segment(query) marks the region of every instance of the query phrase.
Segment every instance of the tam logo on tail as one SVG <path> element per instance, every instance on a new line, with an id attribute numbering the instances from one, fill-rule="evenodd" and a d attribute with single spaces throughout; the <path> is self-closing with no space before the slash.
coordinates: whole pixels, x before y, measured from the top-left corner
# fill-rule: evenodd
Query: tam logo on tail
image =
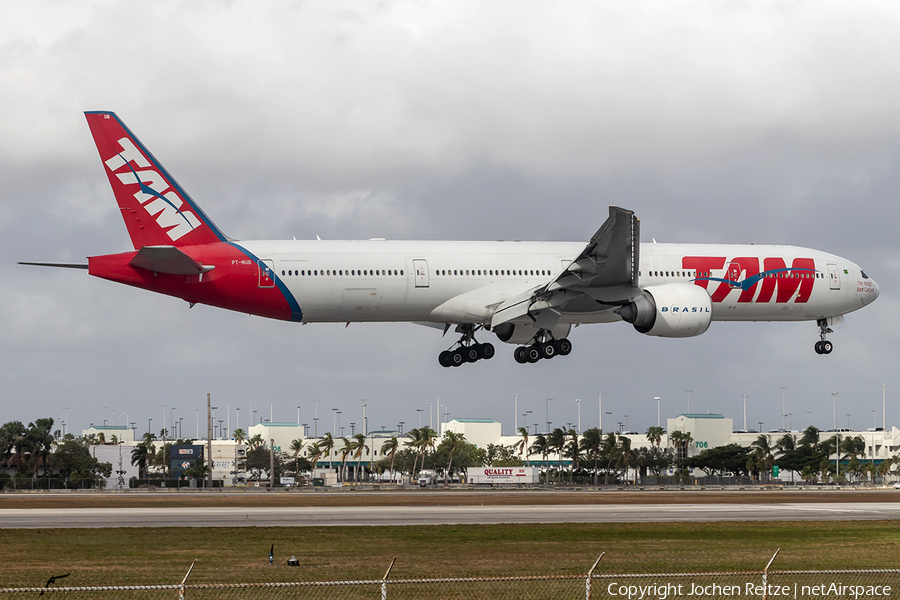
<path id="1" fill-rule="evenodd" d="M 85 115 L 135 250 L 147 246 L 182 246 L 221 242 L 227 239 L 209 219 L 162 165 L 114 113 L 106 111 L 88 111 Z"/>
<path id="2" fill-rule="evenodd" d="M 171 240 L 175 241 L 201 225 L 200 220 L 184 206 L 184 202 L 178 194 L 158 172 L 153 169 L 151 164 L 128 137 L 124 137 L 118 140 L 121 151 L 104 162 L 108 169 L 125 185 L 138 185 L 139 189 L 133 196 L 165 232 Z M 132 163 L 138 168 L 133 168 Z"/>

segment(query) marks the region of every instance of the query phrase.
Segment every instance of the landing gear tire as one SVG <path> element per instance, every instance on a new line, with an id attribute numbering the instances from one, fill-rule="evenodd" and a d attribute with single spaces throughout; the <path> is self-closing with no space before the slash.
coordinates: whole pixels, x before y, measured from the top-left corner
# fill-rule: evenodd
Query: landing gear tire
<path id="1" fill-rule="evenodd" d="M 525 353 L 528 363 L 535 363 L 540 360 L 542 355 L 540 350 L 537 345 L 533 345 L 525 348 Z"/>
<path id="2" fill-rule="evenodd" d="M 539 351 L 541 355 L 541 358 L 550 359 L 554 357 L 558 353 L 557 344 L 553 341 L 538 344 L 537 346 Z"/>
<path id="3" fill-rule="evenodd" d="M 439 364 L 443 367 L 448 367 L 452 366 L 452 352 L 444 350 L 439 355 Z"/>
<path id="4" fill-rule="evenodd" d="M 480 345 L 480 351 L 479 349 L 481 359 L 491 359 L 495 354 L 495 349 L 493 345 L 489 343 L 485 343 Z"/>
<path id="5" fill-rule="evenodd" d="M 465 347 L 461 349 L 464 354 L 466 362 L 472 363 L 477 361 L 480 357 L 480 344 L 472 344 L 472 345 Z"/>
<path id="6" fill-rule="evenodd" d="M 451 355 L 451 366 L 456 367 L 460 366 L 466 362 L 466 357 L 463 352 L 461 348 L 457 350 L 452 352 Z"/>
<path id="7" fill-rule="evenodd" d="M 833 349 L 833 343 L 829 341 L 825 340 L 821 341 L 815 343 L 815 349 L 816 353 L 821 355 L 826 354 L 830 354 Z"/>
<path id="8" fill-rule="evenodd" d="M 558 352 L 561 356 L 565 356 L 571 353 L 572 349 L 572 343 L 566 338 L 564 338 L 556 341 Z"/>
<path id="9" fill-rule="evenodd" d="M 524 364 L 528 362 L 528 359 L 526 355 L 527 347 L 519 346 L 514 351 L 514 357 L 517 363 Z"/>

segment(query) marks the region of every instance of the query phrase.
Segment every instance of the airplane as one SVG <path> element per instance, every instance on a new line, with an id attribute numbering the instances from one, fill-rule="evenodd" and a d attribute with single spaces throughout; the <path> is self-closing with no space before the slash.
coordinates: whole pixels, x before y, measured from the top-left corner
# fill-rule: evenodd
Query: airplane
<path id="1" fill-rule="evenodd" d="M 675 338 L 703 335 L 713 321 L 815 321 L 820 331 L 815 352 L 830 355 L 834 345 L 826 337 L 846 314 L 872 303 L 879 295 L 878 285 L 856 264 L 838 256 L 807 248 L 777 245 L 640 243 L 640 222 L 633 211 L 610 206 L 607 220 L 587 242 L 468 241 L 308 240 L 239 241 L 224 234 L 114 112 L 89 110 L 85 115 L 135 250 L 88 258 L 88 265 L 28 262 L 23 264 L 87 269 L 89 275 L 183 299 L 191 306 L 203 304 L 258 316 L 301 323 L 412 322 L 454 332 L 460 337 L 437 357 L 443 367 L 454 367 L 495 356 L 494 345 L 476 341 L 476 334 L 491 333 L 501 342 L 515 345 L 514 359 L 522 365 L 571 353 L 569 334 L 573 326 L 624 321 L 642 335 Z"/>

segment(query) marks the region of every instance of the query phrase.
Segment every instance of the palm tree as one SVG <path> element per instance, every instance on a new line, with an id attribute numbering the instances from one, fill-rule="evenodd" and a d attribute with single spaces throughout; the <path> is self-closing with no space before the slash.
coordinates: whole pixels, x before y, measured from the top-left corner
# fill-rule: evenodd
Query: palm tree
<path id="1" fill-rule="evenodd" d="M 341 463 L 341 481 L 345 481 L 346 477 L 345 469 L 347 460 L 351 454 L 352 450 L 350 441 L 345 437 L 339 438 L 344 442 L 344 446 L 337 451 L 340 453 Z"/>
<path id="2" fill-rule="evenodd" d="M 429 450 L 434 451 L 438 435 L 436 431 L 429 427 L 425 426 L 420 429 L 420 433 L 421 437 L 420 442 L 420 451 L 422 456 L 421 465 L 424 466 L 425 457 Z"/>
<path id="3" fill-rule="evenodd" d="M 393 436 L 384 442 L 381 447 L 382 457 L 386 454 L 390 457 L 390 463 L 391 481 L 393 484 L 394 472 L 393 468 L 395 455 L 399 447 L 399 442 L 396 436 Z"/>
<path id="4" fill-rule="evenodd" d="M 528 431 L 526 427 L 519 427 L 518 432 L 521 437 L 522 438 L 513 445 L 514 449 L 518 449 L 518 452 L 520 456 L 526 451 L 528 450 L 528 440 L 529 436 Z"/>
<path id="5" fill-rule="evenodd" d="M 446 444 L 449 451 L 449 458 L 447 470 L 445 472 L 444 484 L 447 485 L 450 472 L 452 467 L 453 457 L 455 453 L 465 441 L 464 434 L 447 431 L 445 431 L 444 442 Z"/>
<path id="6" fill-rule="evenodd" d="M 247 434 L 242 428 L 238 428 L 233 431 L 233 438 L 236 443 L 241 444 L 246 440 Z"/>
<path id="7" fill-rule="evenodd" d="M 598 483 L 598 463 L 601 454 L 603 441 L 602 429 L 597 428 L 591 428 L 584 431 L 582 437 L 581 444 L 586 458 L 594 461 L 593 474 L 593 483 L 596 487 Z"/>
<path id="8" fill-rule="evenodd" d="M 310 443 L 306 450 L 307 455 L 310 460 L 311 464 L 311 473 L 315 473 L 316 466 L 321 457 L 323 453 L 323 449 L 319 445 L 319 443 Z"/>
<path id="9" fill-rule="evenodd" d="M 669 439 L 675 448 L 676 456 L 679 466 L 679 470 L 682 461 L 687 458 L 689 446 L 693 439 L 690 432 L 676 430 L 669 434 Z"/>
<path id="10" fill-rule="evenodd" d="M 330 432 L 326 432 L 318 443 L 319 446 L 323 455 L 328 457 L 329 464 L 329 468 L 332 468 L 332 461 L 333 455 L 332 455 L 335 445 L 335 440 Z"/>
<path id="11" fill-rule="evenodd" d="M 415 479 L 416 473 L 416 465 L 417 465 L 422 438 L 422 431 L 416 427 L 407 432 L 407 436 L 408 440 L 404 442 L 405 446 L 414 450 L 414 463 L 410 475 L 412 479 Z"/>
<path id="12" fill-rule="evenodd" d="M 291 442 L 290 448 L 294 455 L 295 461 L 295 471 L 299 480 L 299 456 L 300 452 L 304 449 L 304 442 L 301 438 L 297 438 Z"/>
<path id="13" fill-rule="evenodd" d="M 565 446 L 565 452 L 566 458 L 572 459 L 572 468 L 570 471 L 570 486 L 573 482 L 574 471 L 578 469 L 580 459 L 583 452 L 583 447 L 580 442 L 578 434 L 574 429 L 570 429 L 568 433 L 570 440 Z"/>
<path id="14" fill-rule="evenodd" d="M 820 440 L 819 429 L 813 426 L 809 426 L 803 433 L 800 440 L 800 445 L 805 446 L 812 446 L 815 451 L 819 449 Z"/>
<path id="15" fill-rule="evenodd" d="M 656 426 L 650 426 L 646 431 L 646 436 L 649 442 L 653 445 L 659 447 L 661 442 L 662 437 L 665 433 L 665 431 L 662 427 Z"/>
<path id="16" fill-rule="evenodd" d="M 618 453 L 619 447 L 616 432 L 611 432 L 603 439 L 602 450 L 602 454 L 607 460 L 607 464 L 605 476 L 605 484 L 608 484 L 609 470 L 610 472 L 612 466 L 618 459 Z"/>
<path id="17" fill-rule="evenodd" d="M 561 428 L 555 428 L 548 437 L 548 442 L 551 450 L 555 450 L 558 454 L 558 474 L 562 471 L 562 453 L 566 444 L 565 433 Z"/>
<path id="18" fill-rule="evenodd" d="M 146 477 L 148 465 L 155 450 L 152 445 L 148 445 L 146 441 L 137 444 L 132 450 L 131 455 L 131 465 L 137 465 L 139 470 L 139 478 Z"/>
<path id="19" fill-rule="evenodd" d="M 772 453 L 773 448 L 768 436 L 764 434 L 760 434 L 757 438 L 751 445 L 758 460 L 758 464 L 761 469 L 759 470 L 767 470 L 767 472 L 771 472 L 771 468 L 774 463 L 774 457 Z"/>
<path id="20" fill-rule="evenodd" d="M 616 452 L 616 463 L 617 467 L 623 470 L 626 481 L 628 480 L 628 470 L 632 467 L 636 460 L 636 453 L 632 448 L 630 438 L 623 436 L 619 436 Z"/>
<path id="21" fill-rule="evenodd" d="M 353 436 L 354 440 L 350 443 L 352 455 L 357 461 L 356 472 L 356 481 L 359 482 L 360 478 L 360 462 L 361 456 L 364 450 L 366 454 L 370 453 L 366 444 L 366 438 L 364 434 L 358 433 Z"/>
<path id="22" fill-rule="evenodd" d="M 546 466 L 546 460 L 550 450 L 549 442 L 546 436 L 542 434 L 538 434 L 529 450 L 529 454 L 540 454 L 542 457 L 542 467 L 545 468 L 546 478 L 546 482 L 549 486 L 549 470 Z"/>

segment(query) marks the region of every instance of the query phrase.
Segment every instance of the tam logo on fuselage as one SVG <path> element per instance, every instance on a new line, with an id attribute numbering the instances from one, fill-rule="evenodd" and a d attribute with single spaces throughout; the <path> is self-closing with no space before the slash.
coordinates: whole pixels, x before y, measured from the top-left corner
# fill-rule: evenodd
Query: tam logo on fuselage
<path id="1" fill-rule="evenodd" d="M 808 258 L 795 258 L 790 267 L 786 266 L 784 258 L 778 257 L 763 258 L 763 270 L 760 270 L 760 257 L 740 257 L 732 259 L 726 264 L 726 257 L 694 257 L 682 258 L 682 268 L 698 272 L 694 280 L 695 284 L 708 290 L 710 282 L 717 282 L 718 286 L 710 294 L 712 302 L 722 302 L 734 290 L 740 291 L 737 303 L 768 303 L 774 298 L 775 303 L 786 303 L 792 300 L 796 303 L 808 303 L 816 278 L 815 260 Z M 724 269 L 726 277 L 715 277 L 710 274 L 711 272 Z"/>
<path id="2" fill-rule="evenodd" d="M 138 202 L 167 234 L 173 242 L 201 225 L 196 215 L 185 207 L 183 208 L 184 201 L 159 173 L 153 169 L 149 160 L 140 152 L 129 138 L 125 137 L 118 140 L 121 151 L 104 162 L 107 167 L 113 172 L 124 185 L 139 185 L 139 190 L 133 195 Z"/>

